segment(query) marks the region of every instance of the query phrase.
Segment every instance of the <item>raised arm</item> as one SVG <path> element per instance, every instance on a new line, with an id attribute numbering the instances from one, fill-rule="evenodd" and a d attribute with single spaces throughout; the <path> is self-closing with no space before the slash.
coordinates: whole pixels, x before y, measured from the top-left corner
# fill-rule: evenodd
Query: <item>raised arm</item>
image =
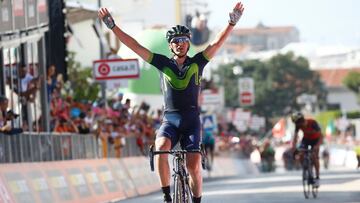
<path id="1" fill-rule="evenodd" d="M 212 58 L 223 44 L 233 29 L 236 24 L 239 20 L 244 10 L 243 4 L 240 2 L 238 2 L 231 13 L 229 13 L 229 17 L 230 17 L 228 25 L 225 27 L 207 47 L 204 51 L 204 55 L 210 59 L 211 58 Z"/>
<path id="2" fill-rule="evenodd" d="M 152 53 L 147 49 L 141 45 L 132 37 L 126 33 L 116 25 L 111 15 L 107 9 L 108 8 L 100 8 L 98 12 L 98 16 L 105 24 L 108 28 L 112 30 L 119 40 L 133 51 L 144 60 L 147 61 L 149 60 Z"/>

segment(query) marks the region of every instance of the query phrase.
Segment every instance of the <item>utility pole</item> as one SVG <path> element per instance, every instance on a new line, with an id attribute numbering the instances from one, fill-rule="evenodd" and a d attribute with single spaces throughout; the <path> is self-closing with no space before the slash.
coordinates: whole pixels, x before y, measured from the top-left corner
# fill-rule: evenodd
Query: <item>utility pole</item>
<path id="1" fill-rule="evenodd" d="M 182 24 L 182 7 L 181 0 L 175 0 L 175 13 L 176 17 L 175 15 L 176 24 Z"/>
<path id="2" fill-rule="evenodd" d="M 101 88 L 101 93 L 102 99 L 103 99 L 105 103 L 105 107 L 107 107 L 106 96 L 106 81 L 101 81 L 100 83 L 99 81 Z M 105 56 L 103 44 L 101 40 L 100 34 L 99 32 L 99 37 L 100 43 L 99 41 L 100 49 L 100 57 L 101 59 L 105 59 Z M 97 20 L 99 24 L 100 29 L 102 26 L 102 24 L 101 19 L 98 18 Z M 98 8 L 100 9 L 102 5 L 101 2 L 101 0 L 98 0 Z M 102 29 L 98 30 L 101 31 L 101 30 Z"/>

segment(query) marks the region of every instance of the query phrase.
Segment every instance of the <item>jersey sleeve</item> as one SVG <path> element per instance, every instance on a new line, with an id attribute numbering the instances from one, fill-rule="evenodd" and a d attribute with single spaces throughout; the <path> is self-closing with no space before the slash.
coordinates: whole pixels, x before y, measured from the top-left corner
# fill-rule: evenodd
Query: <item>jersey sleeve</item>
<path id="1" fill-rule="evenodd" d="M 149 63 L 155 67 L 159 70 L 162 71 L 162 70 L 167 64 L 169 60 L 166 56 L 159 54 L 153 53 L 149 60 L 148 59 L 148 63 Z"/>
<path id="2" fill-rule="evenodd" d="M 204 52 L 200 52 L 198 53 L 193 57 L 196 62 L 201 69 L 202 70 L 209 61 L 209 60 L 204 54 Z"/>

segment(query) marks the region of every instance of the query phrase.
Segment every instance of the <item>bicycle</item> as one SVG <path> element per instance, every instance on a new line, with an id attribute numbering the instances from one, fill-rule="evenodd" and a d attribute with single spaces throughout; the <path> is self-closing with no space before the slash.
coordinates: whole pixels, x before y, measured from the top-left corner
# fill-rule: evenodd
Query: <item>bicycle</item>
<path id="1" fill-rule="evenodd" d="M 308 149 L 301 149 L 297 150 L 300 151 L 304 153 L 302 165 L 302 176 L 303 190 L 305 198 L 307 199 L 310 197 L 310 193 L 312 193 L 313 198 L 317 198 L 318 194 L 318 186 L 315 185 L 314 178 L 314 166 L 312 158 L 312 151 L 311 146 L 308 146 Z"/>
<path id="2" fill-rule="evenodd" d="M 203 148 L 196 150 L 164 150 L 154 151 L 154 147 L 152 144 L 149 151 L 150 165 L 151 171 L 154 171 L 154 156 L 160 154 L 169 154 L 173 155 L 173 175 L 174 182 L 173 203 L 191 203 L 193 196 L 189 183 L 189 175 L 186 169 L 185 164 L 186 158 L 185 154 L 190 153 L 200 153 L 202 158 L 202 168 L 205 169 L 204 153 Z"/>

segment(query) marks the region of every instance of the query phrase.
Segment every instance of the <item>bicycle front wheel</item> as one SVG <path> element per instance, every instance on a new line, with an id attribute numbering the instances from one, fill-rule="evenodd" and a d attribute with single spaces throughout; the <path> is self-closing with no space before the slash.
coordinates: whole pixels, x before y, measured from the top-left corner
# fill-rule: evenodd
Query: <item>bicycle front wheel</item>
<path id="1" fill-rule="evenodd" d="M 190 189 L 186 183 L 185 185 L 185 181 L 181 176 L 177 176 L 175 179 L 174 186 L 175 187 L 174 189 L 173 202 L 176 203 L 192 203 L 192 200 L 191 193 Z"/>
<path id="2" fill-rule="evenodd" d="M 311 184 L 310 179 L 310 175 L 308 170 L 306 169 L 308 168 L 304 168 L 303 171 L 302 179 L 303 185 L 303 190 L 305 198 L 308 199 L 310 194 L 311 189 L 310 189 L 312 185 Z"/>
<path id="3" fill-rule="evenodd" d="M 176 203 L 183 203 L 182 198 L 182 183 L 179 176 L 176 176 L 175 179 L 174 183 L 174 187 L 173 202 Z"/>

